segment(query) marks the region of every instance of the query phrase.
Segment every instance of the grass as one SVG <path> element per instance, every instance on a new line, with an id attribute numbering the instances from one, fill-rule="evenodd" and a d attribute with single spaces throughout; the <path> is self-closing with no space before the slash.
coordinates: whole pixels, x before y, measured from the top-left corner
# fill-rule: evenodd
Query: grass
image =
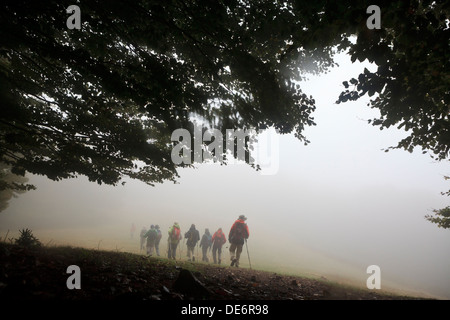
<path id="1" fill-rule="evenodd" d="M 186 248 L 180 244 L 177 251 L 177 261 L 170 260 L 165 257 L 166 253 L 165 242 L 161 243 L 160 251 L 162 256 L 149 258 L 139 251 L 138 237 L 131 239 L 127 232 L 120 233 L 114 229 L 99 232 L 93 228 L 80 230 L 59 230 L 52 233 L 38 230 L 35 235 L 42 241 L 42 246 L 39 250 L 48 254 L 63 257 L 72 261 L 85 261 L 100 267 L 116 265 L 122 271 L 133 271 L 148 267 L 149 263 L 164 266 L 168 269 L 174 270 L 176 266 L 187 269 L 194 273 L 203 274 L 206 267 L 215 266 L 201 261 L 201 254 L 199 249 L 196 263 L 186 262 Z M 253 270 L 262 272 L 275 273 L 282 276 L 294 276 L 317 281 L 336 288 L 340 287 L 343 290 L 356 290 L 367 291 L 366 287 L 358 286 L 343 279 L 336 280 L 328 276 L 326 280 L 322 275 L 306 271 L 300 271 L 292 267 L 274 266 L 258 260 L 257 256 L 252 262 Z M 229 270 L 230 266 L 225 249 L 223 252 L 221 270 Z M 246 251 L 243 251 L 241 259 L 241 266 L 244 270 L 249 268 Z M 11 232 L 7 231 L 7 236 L 1 238 L 8 240 L 16 236 Z M 391 290 L 376 290 L 381 294 L 392 294 Z M 401 296 L 406 293 L 400 292 Z M 180 252 L 182 257 L 180 261 Z"/>
<path id="2" fill-rule="evenodd" d="M 148 284 L 135 289 L 144 292 L 157 292 L 161 286 L 170 286 L 176 278 L 179 268 L 187 269 L 201 278 L 211 282 L 218 277 L 231 273 L 237 276 L 249 275 L 253 272 L 247 268 L 236 269 L 227 264 L 218 266 L 200 261 L 196 262 L 173 260 L 162 257 L 148 257 L 140 253 L 121 252 L 117 250 L 92 249 L 67 245 L 61 246 L 54 245 L 50 246 L 43 246 L 25 249 L 25 254 L 34 256 L 39 263 L 36 262 L 37 270 L 24 267 L 20 262 L 22 258 L 17 256 L 19 268 L 13 266 L 12 270 L 3 269 L 2 274 L 20 272 L 20 268 L 24 268 L 25 275 L 18 274 L 18 278 L 23 277 L 32 282 L 37 277 L 41 277 L 31 272 L 51 272 L 49 277 L 38 280 L 42 283 L 55 282 L 59 289 L 54 292 L 60 291 L 68 276 L 63 273 L 69 265 L 74 264 L 79 266 L 83 274 L 83 294 L 87 293 L 93 296 L 101 294 L 107 295 L 112 287 L 122 288 L 120 290 L 131 290 L 145 282 Z M 320 287 L 326 287 L 336 296 L 366 297 L 375 295 L 380 299 L 392 299 L 394 293 L 377 290 L 369 293 L 367 289 L 359 288 L 351 285 L 331 281 L 309 274 L 301 275 L 297 273 L 285 272 L 272 268 L 266 269 L 262 266 L 258 266 L 254 271 L 257 278 L 266 279 L 273 278 L 275 273 L 279 276 L 286 277 L 285 283 L 289 283 L 294 278 L 298 279 L 302 284 Z M 0 256 L 8 256 L 8 251 L 12 252 L 18 246 L 10 243 L 0 242 Z M 247 282 L 250 276 L 244 276 L 242 282 Z M 8 279 L 0 279 L 0 282 L 7 283 Z M 7 261 L 11 265 L 17 261 Z M 53 279 L 52 274 L 56 274 L 57 270 L 57 276 Z M 275 290 L 269 286 L 267 290 Z M 90 288 L 94 288 L 92 292 L 88 292 Z M 246 284 L 251 287 L 251 282 Z M 68 293 L 63 290 L 63 295 Z M 47 290 L 52 291 L 53 287 Z M 128 279 L 126 284 L 124 279 Z"/>

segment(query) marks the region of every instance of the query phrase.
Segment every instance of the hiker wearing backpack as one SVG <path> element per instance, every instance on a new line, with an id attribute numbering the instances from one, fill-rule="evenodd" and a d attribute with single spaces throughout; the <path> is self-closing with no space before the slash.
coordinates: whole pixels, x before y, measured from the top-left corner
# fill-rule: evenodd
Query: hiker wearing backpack
<path id="1" fill-rule="evenodd" d="M 171 259 L 176 259 L 176 251 L 178 244 L 182 238 L 179 224 L 176 222 L 169 228 L 168 235 L 169 233 L 168 242 L 168 258 Z"/>
<path id="2" fill-rule="evenodd" d="M 155 247 L 157 256 L 160 256 L 159 248 L 159 244 L 162 237 L 162 235 L 159 225 L 155 225 L 155 229 L 157 233 L 157 235 L 155 241 Z"/>
<path id="3" fill-rule="evenodd" d="M 155 243 L 157 236 L 157 232 L 154 225 L 151 225 L 150 230 L 149 229 L 145 235 L 145 236 L 147 239 L 147 253 L 150 257 L 151 256 L 153 255 L 153 251 L 155 248 Z"/>
<path id="4" fill-rule="evenodd" d="M 216 254 L 218 254 L 218 264 L 222 263 L 221 262 L 221 257 L 222 247 L 226 242 L 226 237 L 224 233 L 222 232 L 222 228 L 219 228 L 214 234 L 212 237 L 212 252 L 214 264 L 216 264 L 217 263 Z"/>
<path id="5" fill-rule="evenodd" d="M 140 233 L 140 251 L 143 251 L 145 247 L 146 239 L 145 235 L 147 232 L 147 230 L 145 226 L 143 227 L 142 228 L 142 229 Z"/>
<path id="6" fill-rule="evenodd" d="M 229 238 L 230 246 L 229 250 L 230 252 L 231 266 L 239 267 L 239 261 L 243 246 L 245 241 L 249 236 L 249 230 L 247 225 L 245 222 L 247 218 L 243 215 L 240 215 L 238 219 L 234 223 L 231 228 L 229 234 Z"/>
<path id="7" fill-rule="evenodd" d="M 198 230 L 196 229 L 194 224 L 192 224 L 190 228 L 185 234 L 185 239 L 187 239 L 186 243 L 187 245 L 187 252 L 188 260 L 191 261 L 191 253 L 192 255 L 192 261 L 195 261 L 194 251 L 197 243 L 200 239 L 200 235 Z"/>
<path id="8" fill-rule="evenodd" d="M 206 227 L 205 232 L 200 242 L 200 248 L 202 248 L 202 261 L 209 262 L 209 260 L 207 256 L 207 252 L 210 247 L 211 247 L 212 241 L 212 237 L 210 233 L 208 227 L 207 229 Z"/>

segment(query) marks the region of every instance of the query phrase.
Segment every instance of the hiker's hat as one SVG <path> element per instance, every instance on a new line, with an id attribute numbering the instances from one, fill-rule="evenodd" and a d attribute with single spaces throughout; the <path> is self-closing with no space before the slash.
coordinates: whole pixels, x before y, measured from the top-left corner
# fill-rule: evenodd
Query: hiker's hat
<path id="1" fill-rule="evenodd" d="M 246 215 L 240 215 L 239 218 L 240 220 L 244 220 L 244 221 L 248 219 L 244 216 Z"/>

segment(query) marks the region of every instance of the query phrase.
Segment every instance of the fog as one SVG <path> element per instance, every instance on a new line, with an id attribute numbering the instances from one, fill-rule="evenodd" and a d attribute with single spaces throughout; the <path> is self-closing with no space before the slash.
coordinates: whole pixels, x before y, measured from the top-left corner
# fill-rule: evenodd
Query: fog
<path id="1" fill-rule="evenodd" d="M 448 206 L 448 198 L 439 193 L 448 190 L 448 183 L 442 177 L 448 173 L 448 163 L 436 162 L 419 151 L 411 153 L 401 150 L 382 151 L 396 144 L 406 133 L 397 129 L 381 130 L 368 124 L 366 120 L 377 116 L 378 112 L 367 107 L 369 98 L 365 97 L 358 101 L 338 105 L 334 103 L 343 87 L 342 82 L 358 75 L 367 64 L 351 63 L 347 56 L 341 54 L 338 59 L 340 66 L 327 74 L 311 78 L 303 87 L 303 91 L 315 97 L 317 109 L 314 115 L 317 125 L 306 129 L 305 134 L 311 142 L 307 147 L 291 135 L 277 136 L 277 154 L 271 157 L 272 174 L 263 174 L 244 164 L 231 164 L 226 166 L 203 164 L 196 169 L 181 169 L 178 184 L 166 183 L 151 187 L 139 181 L 129 181 L 123 186 L 112 187 L 88 182 L 84 177 L 56 182 L 40 176 L 29 176 L 30 180 L 38 188 L 11 200 L 8 208 L 0 213 L 0 237 L 15 237 L 21 228 L 30 228 L 43 243 L 48 245 L 65 244 L 112 250 L 139 252 L 138 233 L 142 227 L 158 223 L 163 231 L 162 250 L 164 254 L 168 228 L 175 222 L 179 222 L 183 235 L 193 222 L 202 235 L 206 227 L 212 232 L 222 227 L 227 236 L 232 224 L 240 214 L 245 214 L 250 231 L 247 251 L 245 247 L 241 259 L 241 267 L 249 267 L 249 256 L 253 268 L 313 276 L 321 276 L 365 287 L 368 276 L 366 270 L 369 265 L 378 265 L 381 270 L 381 289 L 393 289 L 446 299 L 450 299 L 450 258 L 449 253 L 450 231 L 441 229 L 423 218 L 432 210 Z M 130 237 L 130 227 L 134 223 L 136 227 L 134 238 Z M 186 248 L 182 246 L 181 259 L 186 260 Z M 228 263 L 229 253 L 224 250 L 224 261 Z"/>

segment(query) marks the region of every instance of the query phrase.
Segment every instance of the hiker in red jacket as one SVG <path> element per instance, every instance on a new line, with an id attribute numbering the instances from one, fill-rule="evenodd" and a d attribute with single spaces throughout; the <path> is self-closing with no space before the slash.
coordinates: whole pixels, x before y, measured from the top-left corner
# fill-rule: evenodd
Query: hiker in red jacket
<path id="1" fill-rule="evenodd" d="M 247 225 L 244 220 L 248 219 L 243 215 L 240 215 L 238 219 L 234 223 L 231 228 L 229 234 L 229 241 L 231 244 L 229 250 L 230 252 L 231 266 L 239 267 L 239 260 L 245 240 L 249 238 L 249 230 Z"/>
<path id="2" fill-rule="evenodd" d="M 214 264 L 216 264 L 217 263 L 216 254 L 218 254 L 218 264 L 222 263 L 221 262 L 221 257 L 222 247 L 225 242 L 226 244 L 226 237 L 224 233 L 222 232 L 222 228 L 219 228 L 214 234 L 212 237 L 212 252 Z"/>

